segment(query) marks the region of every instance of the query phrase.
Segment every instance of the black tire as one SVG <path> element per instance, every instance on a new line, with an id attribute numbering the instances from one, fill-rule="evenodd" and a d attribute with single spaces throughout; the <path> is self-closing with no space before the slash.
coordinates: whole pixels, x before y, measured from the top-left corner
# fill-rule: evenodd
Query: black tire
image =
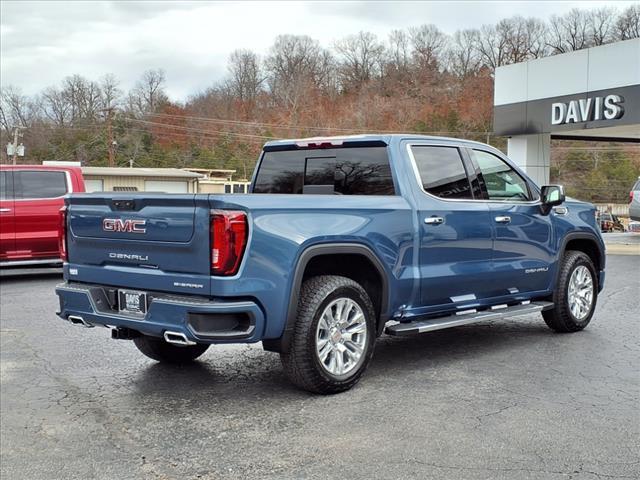
<path id="1" fill-rule="evenodd" d="M 598 276 L 594 265 L 590 257 L 580 251 L 566 251 L 560 263 L 560 269 L 557 283 L 553 298 L 554 308 L 543 312 L 543 317 L 548 327 L 557 332 L 562 333 L 567 333 L 579 331 L 585 328 L 589 323 L 594 313 L 597 301 L 598 291 Z M 569 303 L 569 285 L 572 273 L 580 266 L 585 266 L 591 274 L 593 289 L 593 296 L 589 312 L 584 318 L 580 319 L 576 318 L 571 311 Z"/>
<path id="2" fill-rule="evenodd" d="M 325 275 L 311 278 L 305 281 L 301 288 L 294 331 L 288 350 L 280 354 L 285 373 L 296 386 L 313 393 L 330 394 L 342 392 L 351 388 L 357 383 L 369 364 L 373 353 L 376 338 L 375 313 L 371 300 L 365 290 L 356 282 L 346 277 Z M 319 356 L 316 352 L 316 332 L 323 312 L 332 302 L 341 298 L 347 298 L 356 303 L 363 313 L 367 330 L 363 352 L 360 358 L 352 370 L 344 375 L 334 375 L 322 366 Z"/>
<path id="3" fill-rule="evenodd" d="M 135 346 L 146 356 L 159 362 L 166 363 L 178 364 L 191 362 L 203 354 L 208 348 L 209 344 L 200 344 L 184 346 L 169 344 L 161 338 L 143 335 L 133 339 Z"/>

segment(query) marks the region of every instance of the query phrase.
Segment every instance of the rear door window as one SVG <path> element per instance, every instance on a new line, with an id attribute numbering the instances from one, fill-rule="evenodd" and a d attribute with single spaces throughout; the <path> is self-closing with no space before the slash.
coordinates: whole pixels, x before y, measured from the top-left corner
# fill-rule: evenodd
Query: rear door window
<path id="1" fill-rule="evenodd" d="M 66 173 L 59 171 L 16 171 L 14 174 L 15 199 L 40 199 L 61 197 L 67 193 Z"/>
<path id="2" fill-rule="evenodd" d="M 429 194 L 445 199 L 473 199 L 470 183 L 458 147 L 413 145 L 411 149 L 423 188 Z"/>
<path id="3" fill-rule="evenodd" d="M 358 148 L 345 148 L 310 150 L 271 151 L 265 152 L 254 183 L 253 193 L 308 194 L 375 195 L 396 195 L 386 147 L 360 147 Z"/>

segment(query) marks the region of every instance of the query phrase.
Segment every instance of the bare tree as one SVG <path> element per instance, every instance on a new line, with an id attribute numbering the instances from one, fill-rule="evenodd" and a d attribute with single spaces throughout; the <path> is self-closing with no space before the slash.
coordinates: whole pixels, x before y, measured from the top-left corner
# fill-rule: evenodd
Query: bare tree
<path id="1" fill-rule="evenodd" d="M 532 17 L 527 19 L 526 20 L 526 40 L 529 53 L 529 57 L 534 59 L 543 57 L 548 55 L 549 51 L 547 40 L 548 30 L 546 24 L 538 19 Z"/>
<path id="2" fill-rule="evenodd" d="M 71 118 L 74 122 L 81 120 L 94 120 L 98 115 L 100 108 L 102 108 L 102 103 L 100 87 L 96 82 L 90 81 L 77 74 L 66 78 L 63 82 L 63 87 L 62 91 L 70 106 Z"/>
<path id="3" fill-rule="evenodd" d="M 504 40 L 505 48 L 504 63 L 509 64 L 523 62 L 529 58 L 529 45 L 527 31 L 526 21 L 521 15 L 507 19 L 500 20 L 496 26 L 496 30 L 499 36 Z"/>
<path id="4" fill-rule="evenodd" d="M 287 103 L 294 111 L 297 107 L 298 103 L 305 91 L 315 88 L 319 88 L 326 76 L 326 59 L 323 51 L 318 42 L 307 36 L 281 35 L 276 38 L 265 61 L 265 66 L 267 74 L 267 81 L 271 92 L 279 101 Z"/>
<path id="5" fill-rule="evenodd" d="M 159 107 L 167 102 L 168 98 L 164 90 L 165 76 L 163 69 L 157 69 L 155 70 L 148 70 L 144 72 L 141 78 L 137 83 L 129 95 L 129 101 L 130 107 L 137 113 L 143 114 L 157 111 Z"/>
<path id="6" fill-rule="evenodd" d="M 508 40 L 503 34 L 502 29 L 499 29 L 492 25 L 483 25 L 475 36 L 475 47 L 479 53 L 483 64 L 492 70 L 507 63 L 508 49 Z"/>
<path id="7" fill-rule="evenodd" d="M 411 63 L 410 44 L 409 36 L 403 30 L 393 30 L 389 35 L 387 53 L 387 68 L 397 72 L 408 72 Z"/>
<path id="8" fill-rule="evenodd" d="M 583 49 L 591 46 L 590 37 L 590 18 L 585 11 L 577 9 L 573 9 L 562 16 L 553 15 L 550 19 L 549 24 L 549 35 L 547 43 L 554 53 L 563 53 Z"/>
<path id="9" fill-rule="evenodd" d="M 19 88 L 10 85 L 0 90 L 0 124 L 6 131 L 15 126 L 21 126 L 25 127 L 30 124 L 34 116 L 33 107 L 33 103 L 28 97 L 23 94 Z"/>
<path id="10" fill-rule="evenodd" d="M 56 87 L 49 87 L 43 91 L 38 100 L 40 110 L 44 113 L 45 117 L 59 127 L 64 127 L 71 122 L 70 114 L 71 106 L 65 93 Z"/>
<path id="11" fill-rule="evenodd" d="M 113 74 L 108 74 L 103 76 L 99 83 L 102 98 L 101 101 L 101 108 L 116 108 L 120 102 L 122 95 L 122 91 L 119 87 L 119 82 Z"/>
<path id="12" fill-rule="evenodd" d="M 615 27 L 615 37 L 620 40 L 625 40 L 640 37 L 640 4 L 634 4 L 625 9 L 618 17 Z"/>
<path id="13" fill-rule="evenodd" d="M 479 69 L 481 63 L 478 50 L 476 48 L 478 31 L 468 29 L 466 30 L 457 31 L 454 35 L 447 55 L 449 68 L 454 74 L 463 79 L 476 73 Z"/>
<path id="14" fill-rule="evenodd" d="M 367 82 L 379 74 L 384 51 L 384 46 L 379 42 L 374 34 L 360 31 L 358 34 L 349 36 L 335 43 L 335 49 L 341 55 L 339 69 L 343 89 L 359 89 Z"/>
<path id="15" fill-rule="evenodd" d="M 599 9 L 591 10 L 588 14 L 590 29 L 591 43 L 596 46 L 607 44 L 613 41 L 614 36 L 616 12 L 615 8 L 604 7 Z"/>
<path id="16" fill-rule="evenodd" d="M 230 54 L 228 63 L 229 77 L 226 83 L 227 87 L 235 97 L 243 101 L 251 101 L 255 99 L 260 92 L 264 79 L 261 74 L 259 60 L 257 54 L 249 50 L 236 50 Z"/>
<path id="17" fill-rule="evenodd" d="M 447 43 L 447 38 L 445 34 L 438 29 L 435 25 L 429 24 L 409 29 L 410 35 L 413 58 L 419 69 L 436 69 L 438 68 Z"/>
<path id="18" fill-rule="evenodd" d="M 475 33 L 475 47 L 481 57 L 482 63 L 493 70 L 498 67 L 503 65 L 522 62 L 532 58 L 539 58 L 547 54 L 546 35 L 546 25 L 535 18 L 526 19 L 519 16 L 500 20 L 495 26 L 489 25 L 483 25 L 479 32 Z"/>
<path id="19" fill-rule="evenodd" d="M 329 50 L 322 49 L 318 58 L 315 75 L 315 85 L 327 94 L 335 94 L 338 89 L 337 66 L 335 58 Z"/>

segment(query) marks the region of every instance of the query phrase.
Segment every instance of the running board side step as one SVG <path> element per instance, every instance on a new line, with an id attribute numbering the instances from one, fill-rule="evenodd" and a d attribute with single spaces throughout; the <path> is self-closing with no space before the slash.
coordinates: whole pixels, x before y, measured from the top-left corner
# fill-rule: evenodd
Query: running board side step
<path id="1" fill-rule="evenodd" d="M 553 307 L 553 302 L 538 301 L 511 306 L 498 306 L 491 309 L 478 312 L 474 310 L 467 312 L 469 313 L 461 312 L 449 316 L 415 321 L 404 323 L 399 323 L 386 327 L 385 331 L 388 335 L 399 336 L 416 334 L 465 325 L 488 320 L 495 320 L 510 317 L 520 316 L 543 311 Z"/>

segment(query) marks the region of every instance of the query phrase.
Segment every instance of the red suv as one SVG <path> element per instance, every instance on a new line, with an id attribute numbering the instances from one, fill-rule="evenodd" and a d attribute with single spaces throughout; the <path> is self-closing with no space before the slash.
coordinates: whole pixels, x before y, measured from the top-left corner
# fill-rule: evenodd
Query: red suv
<path id="1" fill-rule="evenodd" d="M 60 216 L 59 211 L 64 204 L 63 198 L 67 193 L 86 191 L 80 167 L 29 165 L 0 165 L 0 267 L 59 263 L 58 242 L 58 231 L 60 224 Z"/>

